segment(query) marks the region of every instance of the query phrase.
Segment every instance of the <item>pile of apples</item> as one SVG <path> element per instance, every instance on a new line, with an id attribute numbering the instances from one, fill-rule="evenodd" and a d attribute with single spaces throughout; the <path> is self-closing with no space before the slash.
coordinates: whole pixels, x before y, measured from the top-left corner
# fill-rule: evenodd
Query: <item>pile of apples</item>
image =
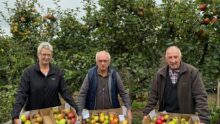
<path id="1" fill-rule="evenodd" d="M 56 124 L 75 124 L 76 122 L 76 116 L 74 112 L 69 109 L 58 110 L 60 109 L 58 108 L 53 108 L 52 111 L 55 121 Z"/>
<path id="2" fill-rule="evenodd" d="M 168 122 L 169 116 L 168 114 L 165 114 L 163 115 L 156 116 L 152 119 L 151 124 L 166 124 L 167 120 Z"/>
<path id="3" fill-rule="evenodd" d="M 77 117 L 76 116 L 74 112 L 69 109 L 65 109 L 61 110 L 62 112 L 62 114 L 63 112 L 67 121 L 67 124 L 75 124 L 76 122 Z"/>
<path id="4" fill-rule="evenodd" d="M 43 119 L 39 113 L 35 113 L 37 114 L 33 114 L 31 119 L 32 123 L 33 124 L 43 124 Z"/>
<path id="5" fill-rule="evenodd" d="M 21 122 L 21 124 L 31 124 L 30 115 L 31 114 L 27 114 L 23 113 L 24 114 L 21 114 L 19 118 Z"/>
<path id="6" fill-rule="evenodd" d="M 95 113 L 97 114 L 93 113 L 92 112 L 91 117 L 84 120 L 83 121 L 84 124 L 98 124 L 96 123 L 101 124 L 120 124 L 118 123 L 123 124 L 128 124 L 128 120 L 126 119 L 125 119 L 121 122 L 119 122 L 119 119 L 118 114 L 110 112 L 111 113 L 107 113 L 102 112 L 98 113 Z"/>

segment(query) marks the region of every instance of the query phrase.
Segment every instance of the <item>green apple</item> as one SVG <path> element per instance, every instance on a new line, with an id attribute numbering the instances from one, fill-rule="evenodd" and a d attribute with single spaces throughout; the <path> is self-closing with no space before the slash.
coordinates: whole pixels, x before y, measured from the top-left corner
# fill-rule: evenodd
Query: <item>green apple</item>
<path id="1" fill-rule="evenodd" d="M 64 118 L 60 120 L 59 123 L 60 124 L 66 124 L 66 118 L 65 120 Z"/>
<path id="2" fill-rule="evenodd" d="M 27 119 L 25 114 L 22 114 L 20 117 L 21 122 L 25 122 Z"/>
<path id="3" fill-rule="evenodd" d="M 24 124 L 31 124 L 31 121 L 30 120 L 26 120 Z"/>

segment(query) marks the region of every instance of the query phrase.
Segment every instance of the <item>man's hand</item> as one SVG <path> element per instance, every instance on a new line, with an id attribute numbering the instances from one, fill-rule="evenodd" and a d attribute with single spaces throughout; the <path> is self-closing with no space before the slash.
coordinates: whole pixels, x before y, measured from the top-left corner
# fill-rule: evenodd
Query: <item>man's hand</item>
<path id="1" fill-rule="evenodd" d="M 143 124 L 145 124 L 145 120 L 147 119 L 147 116 L 143 116 L 142 123 Z"/>
<path id="2" fill-rule="evenodd" d="M 19 119 L 14 119 L 13 121 L 14 123 L 12 124 L 21 124 Z"/>
<path id="3" fill-rule="evenodd" d="M 82 122 L 82 116 L 78 116 L 78 117 L 77 121 Z"/>
<path id="4" fill-rule="evenodd" d="M 128 110 L 127 113 L 128 120 L 129 124 L 132 124 L 132 114 L 131 110 Z"/>

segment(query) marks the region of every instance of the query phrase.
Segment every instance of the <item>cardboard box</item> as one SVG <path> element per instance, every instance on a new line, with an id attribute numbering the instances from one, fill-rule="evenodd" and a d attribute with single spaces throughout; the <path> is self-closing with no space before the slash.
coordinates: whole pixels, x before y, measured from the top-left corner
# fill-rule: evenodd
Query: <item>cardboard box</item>
<path id="1" fill-rule="evenodd" d="M 38 123 L 39 124 L 43 124 L 44 123 L 43 120 L 43 116 L 41 112 L 39 111 L 41 110 L 33 110 L 31 111 L 30 112 L 30 119 L 32 124 Z"/>
<path id="2" fill-rule="evenodd" d="M 40 109 L 40 112 L 43 117 L 43 124 L 53 124 L 52 119 L 50 115 L 50 108 L 45 108 L 47 109 Z"/>
<path id="3" fill-rule="evenodd" d="M 111 123 L 111 121 L 115 121 L 112 123 L 117 124 L 127 124 L 129 123 L 129 119 L 126 117 L 126 113 L 124 112 L 123 108 L 117 108 L 115 109 L 108 109 L 94 110 L 90 110 L 88 111 L 87 109 L 88 113 L 89 114 L 86 114 L 87 117 L 84 116 L 85 114 L 85 112 L 83 112 L 83 121 L 82 123 L 85 124 L 94 123 L 98 123 L 102 124 L 103 123 Z"/>
<path id="4" fill-rule="evenodd" d="M 156 122 L 155 121 L 162 116 L 163 117 L 162 121 L 164 119 L 165 115 L 168 115 L 166 119 L 165 118 L 165 122 L 169 124 L 170 121 L 170 124 L 173 120 L 174 124 L 199 124 L 199 120 L 198 116 L 191 114 L 187 114 L 171 113 L 156 113 L 156 115 L 155 116 L 149 115 L 143 120 L 143 124 L 156 124 Z"/>

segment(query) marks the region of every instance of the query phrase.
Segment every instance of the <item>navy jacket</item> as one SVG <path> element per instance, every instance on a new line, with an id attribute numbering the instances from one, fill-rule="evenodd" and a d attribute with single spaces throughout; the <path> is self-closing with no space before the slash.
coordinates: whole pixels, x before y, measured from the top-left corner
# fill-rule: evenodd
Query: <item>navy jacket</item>
<path id="1" fill-rule="evenodd" d="M 90 84 L 88 90 L 86 102 L 85 108 L 89 109 L 90 110 L 94 110 L 95 108 L 95 102 L 97 86 L 98 84 L 97 85 L 98 80 L 97 82 L 98 76 L 97 72 L 97 68 L 96 66 L 92 68 L 91 68 L 88 73 L 89 83 Z M 108 84 L 109 92 L 110 90 L 109 95 L 111 96 L 109 96 L 111 104 L 112 104 L 113 108 L 119 108 L 120 106 L 118 98 L 117 82 L 116 71 L 114 70 L 109 68 L 110 73 L 109 78 L 111 79 L 109 79 L 111 83 Z"/>

